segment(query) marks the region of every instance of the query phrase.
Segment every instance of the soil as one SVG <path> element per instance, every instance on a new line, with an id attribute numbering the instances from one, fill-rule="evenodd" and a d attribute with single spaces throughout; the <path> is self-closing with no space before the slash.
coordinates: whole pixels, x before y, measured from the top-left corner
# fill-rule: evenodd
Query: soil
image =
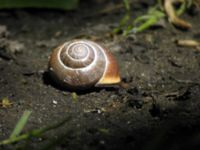
<path id="1" fill-rule="evenodd" d="M 7 97 L 12 104 L 6 107 L 0 106 L 0 140 L 7 139 L 12 132 L 17 122 L 25 110 L 31 110 L 32 112 L 27 124 L 23 129 L 23 133 L 39 128 L 48 126 L 56 123 L 68 117 L 68 120 L 61 126 L 49 131 L 37 138 L 35 137 L 9 145 L 0 146 L 0 149 L 66 149 L 70 150 L 81 149 L 110 149 L 114 150 L 121 149 L 137 149 L 150 150 L 161 149 L 165 150 L 190 149 L 200 149 L 200 50 L 190 47 L 180 47 L 176 45 L 174 41 L 180 39 L 191 39 L 200 40 L 200 16 L 197 12 L 183 15 L 182 18 L 188 21 L 192 24 L 192 29 L 185 31 L 176 28 L 165 20 L 163 28 L 152 28 L 141 33 L 136 34 L 132 34 L 126 37 L 120 35 L 112 36 L 108 35 L 118 23 L 120 19 L 124 14 L 124 8 L 111 11 L 108 13 L 98 14 L 96 10 L 101 10 L 108 6 L 115 6 L 112 2 L 103 3 L 99 1 L 91 4 L 87 1 L 80 5 L 79 9 L 72 11 L 44 10 L 33 9 L 11 10 L 4 10 L 0 11 L 0 57 L 0 100 Z M 53 48 L 66 41 L 75 38 L 86 38 L 98 41 L 107 47 L 117 59 L 119 66 L 122 80 L 130 86 L 125 89 L 121 87 L 95 88 L 75 93 L 55 86 L 48 74 L 47 68 L 48 62 L 48 58 Z M 132 7 L 133 17 L 143 14 L 151 2 L 147 3 L 136 1 Z"/>

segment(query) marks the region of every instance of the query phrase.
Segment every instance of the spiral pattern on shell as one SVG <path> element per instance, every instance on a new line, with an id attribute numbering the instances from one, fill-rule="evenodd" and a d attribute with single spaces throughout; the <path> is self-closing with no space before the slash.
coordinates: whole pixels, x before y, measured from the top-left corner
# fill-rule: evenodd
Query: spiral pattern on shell
<path id="1" fill-rule="evenodd" d="M 54 50 L 51 55 L 49 65 L 49 69 L 54 79 L 62 85 L 67 87 L 76 88 L 87 88 L 91 86 L 96 85 L 100 82 L 105 75 L 107 71 L 106 70 L 108 67 L 110 63 L 109 59 L 110 55 L 103 47 L 96 43 L 92 41 L 88 40 L 74 40 L 67 42 L 62 45 Z M 111 56 L 111 60 L 113 61 L 113 59 Z M 118 72 L 118 67 L 117 69 L 117 74 Z"/>

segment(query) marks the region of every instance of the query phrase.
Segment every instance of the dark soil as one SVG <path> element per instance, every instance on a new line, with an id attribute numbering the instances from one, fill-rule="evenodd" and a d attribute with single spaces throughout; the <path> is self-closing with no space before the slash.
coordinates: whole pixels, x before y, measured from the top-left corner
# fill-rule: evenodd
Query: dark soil
<path id="1" fill-rule="evenodd" d="M 78 10 L 68 12 L 52 10 L 8 10 L 0 11 L 0 40 L 0 100 L 7 96 L 12 104 L 11 107 L 6 108 L 0 107 L 0 141 L 9 137 L 17 122 L 25 110 L 31 110 L 32 113 L 27 124 L 23 130 L 23 133 L 38 128 L 48 126 L 62 120 L 67 117 L 71 118 L 65 124 L 44 134 L 38 138 L 33 138 L 10 145 L 1 146 L 0 149 L 69 149 L 67 150 L 83 149 L 87 150 L 92 149 L 131 149 L 129 150 L 138 149 L 151 150 L 160 149 L 172 150 L 183 149 L 200 149 L 200 51 L 193 48 L 183 47 L 179 47 L 173 42 L 178 39 L 191 39 L 200 40 L 200 16 L 198 13 L 192 14 L 186 14 L 182 17 L 193 25 L 192 29 L 188 31 L 183 31 L 176 28 L 167 22 L 164 28 L 154 28 L 138 34 L 126 37 L 118 36 L 106 36 L 117 24 L 124 13 L 123 8 L 106 14 L 96 14 L 96 10 L 100 10 L 108 6 L 114 5 L 110 2 L 105 5 L 101 3 L 93 3 L 93 8 L 89 3 L 82 4 Z M 95 88 L 85 91 L 77 92 L 78 97 L 75 100 L 71 91 L 61 89 L 54 85 L 48 75 L 47 68 L 48 58 L 53 48 L 66 41 L 77 37 L 92 39 L 104 44 L 114 54 L 118 61 L 122 78 L 129 86 L 128 90 L 120 87 L 106 88 Z M 141 14 L 146 11 L 148 4 L 141 2 L 135 2 L 132 7 L 133 13 L 133 17 Z"/>

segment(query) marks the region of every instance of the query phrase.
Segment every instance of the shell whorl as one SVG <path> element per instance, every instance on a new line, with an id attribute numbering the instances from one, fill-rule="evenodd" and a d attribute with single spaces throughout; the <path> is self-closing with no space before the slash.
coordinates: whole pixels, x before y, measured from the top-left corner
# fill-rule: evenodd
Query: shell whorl
<path id="1" fill-rule="evenodd" d="M 102 47 L 95 43 L 91 41 L 85 40 L 74 40 L 65 43 L 58 48 L 54 50 L 51 56 L 50 63 L 50 69 L 54 76 L 60 80 L 60 83 L 65 84 L 70 87 L 86 87 L 91 86 L 96 84 L 103 75 L 106 67 L 106 62 L 107 64 L 105 53 Z"/>
<path id="2" fill-rule="evenodd" d="M 94 46 L 93 47 L 94 43 L 90 43 L 85 41 L 75 41 L 73 42 L 69 42 L 64 44 L 60 49 L 59 53 L 58 58 L 60 61 L 60 63 L 63 63 L 63 66 L 68 68 L 69 69 L 79 69 L 87 67 L 91 67 L 92 64 L 93 66 L 97 58 L 97 53 Z"/>

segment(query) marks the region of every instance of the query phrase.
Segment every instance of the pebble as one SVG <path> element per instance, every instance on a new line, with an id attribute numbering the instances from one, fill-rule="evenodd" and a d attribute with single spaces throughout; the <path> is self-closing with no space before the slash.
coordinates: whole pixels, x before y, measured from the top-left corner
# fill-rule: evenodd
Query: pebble
<path id="1" fill-rule="evenodd" d="M 57 105 L 59 103 L 55 100 L 53 100 L 53 104 Z"/>

